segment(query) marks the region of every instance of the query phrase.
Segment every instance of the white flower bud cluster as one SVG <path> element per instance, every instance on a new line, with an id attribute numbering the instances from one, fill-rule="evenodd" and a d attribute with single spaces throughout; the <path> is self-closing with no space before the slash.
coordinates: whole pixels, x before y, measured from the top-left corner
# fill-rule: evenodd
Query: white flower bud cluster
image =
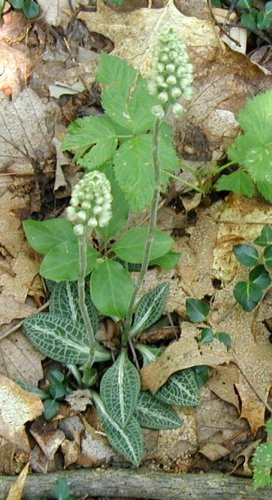
<path id="1" fill-rule="evenodd" d="M 73 190 L 69 206 L 66 211 L 66 215 L 68 220 L 75 224 L 74 229 L 74 233 L 78 236 L 84 235 L 92 231 L 97 226 L 103 227 L 107 225 L 111 217 L 111 204 L 112 200 L 110 183 L 103 173 L 96 171 L 92 171 L 84 176 L 76 185 Z"/>
<path id="2" fill-rule="evenodd" d="M 183 109 L 182 105 L 178 101 L 180 98 L 191 99 L 193 91 L 192 89 L 193 75 L 193 68 L 189 61 L 189 57 L 185 43 L 180 39 L 175 31 L 171 27 L 160 35 L 153 59 L 152 77 L 148 83 L 148 89 L 151 94 L 157 96 L 161 104 L 154 106 L 151 112 L 159 118 L 163 117 L 168 107 L 172 105 L 173 114 L 178 115 L 182 113 Z"/>

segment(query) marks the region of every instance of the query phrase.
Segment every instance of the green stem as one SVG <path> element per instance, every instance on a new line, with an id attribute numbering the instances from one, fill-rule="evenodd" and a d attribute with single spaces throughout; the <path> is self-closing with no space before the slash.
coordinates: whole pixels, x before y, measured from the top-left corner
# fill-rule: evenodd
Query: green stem
<path id="1" fill-rule="evenodd" d="M 86 304 L 85 295 L 85 279 L 87 271 L 87 243 L 84 235 L 78 238 L 79 250 L 79 267 L 78 290 L 79 306 L 82 315 L 85 327 L 89 337 L 90 346 L 94 346 L 95 340 L 94 332 L 92 326 L 90 318 L 88 312 Z"/>
<path id="2" fill-rule="evenodd" d="M 198 192 L 203 194 L 203 190 L 202 190 L 198 187 L 185 180 L 184 179 L 179 177 L 164 169 L 163 170 L 166 174 L 167 172 L 167 175 L 175 180 L 181 184 L 184 184 L 188 186 L 194 190 Z"/>
<path id="3" fill-rule="evenodd" d="M 157 223 L 157 217 L 160 195 L 161 175 L 161 171 L 159 159 L 159 134 L 161 119 L 157 118 L 154 123 L 153 134 L 152 154 L 153 158 L 154 170 L 155 177 L 154 182 L 154 189 L 150 212 L 150 217 L 147 238 L 145 245 L 144 255 L 142 265 L 130 303 L 127 317 L 124 324 L 123 341 L 126 346 L 128 339 L 129 331 L 131 327 L 133 314 L 137 298 L 138 293 L 143 283 L 145 275 L 147 271 Z"/>

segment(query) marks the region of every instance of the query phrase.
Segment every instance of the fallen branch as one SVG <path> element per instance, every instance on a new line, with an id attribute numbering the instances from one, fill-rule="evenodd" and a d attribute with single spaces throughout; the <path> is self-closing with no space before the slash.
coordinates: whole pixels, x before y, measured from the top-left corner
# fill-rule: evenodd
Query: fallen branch
<path id="1" fill-rule="evenodd" d="M 109 497 L 117 496 L 124 498 L 169 499 L 174 500 L 187 499 L 207 500 L 214 499 L 227 500 L 235 498 L 271 500 L 272 490 L 264 487 L 260 492 L 254 492 L 252 480 L 219 473 L 207 474 L 175 474 L 159 472 L 140 471 L 131 469 L 84 470 L 63 471 L 58 473 L 40 474 L 33 474 L 28 477 L 24 491 L 24 496 L 29 497 L 36 495 L 47 496 L 58 478 L 66 478 L 72 494 L 76 496 Z M 15 481 L 15 477 L 4 476 L 0 477 L 0 498 L 6 498 L 11 484 Z"/>

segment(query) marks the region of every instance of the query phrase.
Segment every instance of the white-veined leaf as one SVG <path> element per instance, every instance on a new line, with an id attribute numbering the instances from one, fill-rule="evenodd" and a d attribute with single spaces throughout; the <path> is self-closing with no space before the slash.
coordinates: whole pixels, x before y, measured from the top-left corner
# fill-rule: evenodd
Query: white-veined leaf
<path id="1" fill-rule="evenodd" d="M 156 393 L 156 397 L 165 403 L 178 405 L 179 406 L 197 406 L 200 402 L 199 386 L 196 381 L 195 375 L 193 370 L 189 368 L 189 369 L 182 370 L 172 375 L 168 380 Z"/>
<path id="2" fill-rule="evenodd" d="M 100 386 L 100 394 L 110 416 L 122 426 L 120 427 L 125 427 L 133 414 L 136 407 L 140 389 L 140 377 L 138 371 L 128 358 L 125 350 L 122 350 L 113 366 L 106 371 L 102 378 Z"/>
<path id="3" fill-rule="evenodd" d="M 169 283 L 162 283 L 155 288 L 144 295 L 140 300 L 137 306 L 135 314 L 132 328 L 130 332 L 130 336 L 133 336 L 144 330 L 148 328 L 158 320 L 161 316 L 164 310 L 165 305 L 167 296 L 169 291 Z"/>
<path id="4" fill-rule="evenodd" d="M 107 411 L 103 403 L 97 394 L 92 392 L 91 394 L 108 439 L 114 450 L 123 455 L 128 461 L 137 466 L 140 464 L 144 449 L 143 436 L 140 426 L 136 418 L 132 416 L 126 427 L 122 428 L 112 417 Z"/>
<path id="5" fill-rule="evenodd" d="M 151 393 L 147 391 L 145 392 L 140 392 L 140 393 L 136 409 L 136 417 L 139 422 L 141 427 L 153 429 L 172 429 L 180 427 L 182 424 L 182 422 L 177 414 L 173 408 L 167 404 L 159 400 L 156 396 L 151 394 Z"/>
<path id="6" fill-rule="evenodd" d="M 24 320 L 24 326 L 27 336 L 36 348 L 49 357 L 62 363 L 69 364 L 82 365 L 88 363 L 92 364 L 94 356 L 94 349 L 91 350 L 88 338 L 85 331 L 82 327 L 82 323 L 76 324 L 59 316 L 45 313 L 38 313 Z"/>
<path id="7" fill-rule="evenodd" d="M 51 314 L 61 316 L 65 318 L 70 318 L 74 322 L 80 321 L 83 325 L 84 322 L 80 311 L 78 293 L 77 283 L 75 282 L 64 281 L 56 284 L 53 289 L 50 297 L 49 306 L 49 310 Z M 98 314 L 96 309 L 90 298 L 89 290 L 86 290 L 86 304 L 93 329 L 95 335 L 98 328 Z"/>

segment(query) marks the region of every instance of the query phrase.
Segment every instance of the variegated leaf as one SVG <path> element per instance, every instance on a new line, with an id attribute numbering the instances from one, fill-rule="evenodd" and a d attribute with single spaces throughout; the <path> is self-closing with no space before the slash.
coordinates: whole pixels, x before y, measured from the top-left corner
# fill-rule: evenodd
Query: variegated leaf
<path id="1" fill-rule="evenodd" d="M 180 427 L 182 424 L 182 422 L 177 414 L 173 408 L 167 404 L 159 400 L 156 396 L 151 394 L 151 393 L 147 391 L 145 392 L 140 392 L 140 393 L 136 409 L 136 417 L 142 427 L 146 428 L 155 429 L 172 429 Z"/>

